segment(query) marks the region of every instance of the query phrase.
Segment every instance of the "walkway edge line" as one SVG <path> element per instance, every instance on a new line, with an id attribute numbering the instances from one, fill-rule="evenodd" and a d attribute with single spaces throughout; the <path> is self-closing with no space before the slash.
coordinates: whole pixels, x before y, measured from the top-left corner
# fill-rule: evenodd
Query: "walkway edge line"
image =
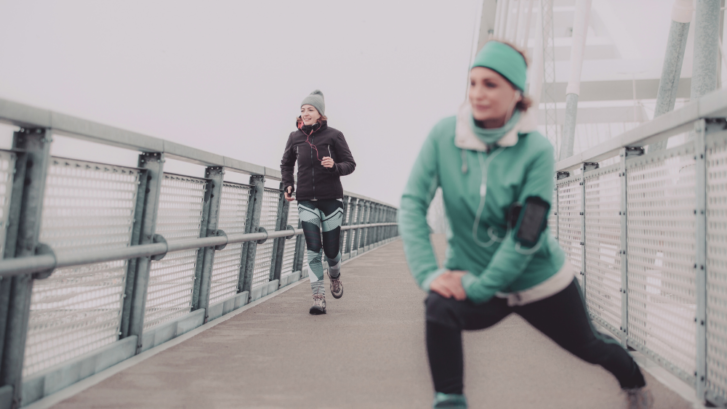
<path id="1" fill-rule="evenodd" d="M 248 310 L 268 300 L 286 292 L 304 282 L 309 282 L 303 277 L 296 282 L 279 289 L 268 295 L 205 324 L 178 337 L 172 339 L 160 345 L 117 364 L 107 369 L 78 382 L 68 387 L 26 406 L 22 406 L 22 409 L 46 409 L 94 386 L 118 373 L 134 366 L 191 338 Z M 398 236 L 392 240 L 346 260 L 340 264 L 344 265 L 356 259 L 400 240 Z"/>

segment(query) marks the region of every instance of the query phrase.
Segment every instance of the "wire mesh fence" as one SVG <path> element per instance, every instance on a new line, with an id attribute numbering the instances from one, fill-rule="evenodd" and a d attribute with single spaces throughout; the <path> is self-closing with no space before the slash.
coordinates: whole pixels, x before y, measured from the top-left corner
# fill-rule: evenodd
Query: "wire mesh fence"
<path id="1" fill-rule="evenodd" d="M 199 261 L 199 250 L 185 250 L 167 254 L 162 260 L 152 261 L 147 296 L 144 324 L 144 328 L 151 328 L 185 315 L 191 311 L 195 277 Z M 206 180 L 177 175 L 165 174 L 162 183 L 157 220 L 156 233 L 164 236 L 167 240 L 199 237 L 202 225 L 206 186 Z"/>
<path id="2" fill-rule="evenodd" d="M 282 262 L 281 274 L 285 274 L 293 272 L 294 259 L 295 255 L 296 239 L 286 239 L 284 247 L 284 252 Z M 289 202 L 287 225 L 298 229 L 299 219 L 297 201 Z"/>
<path id="3" fill-rule="evenodd" d="M 114 342 L 118 339 L 127 265 L 127 260 L 121 260 L 55 270 L 51 278 L 34 282 L 24 363 L 24 377 L 61 362 Z M 140 174 L 140 170 L 53 157 L 48 170 L 41 227 L 40 240 L 53 247 L 56 253 L 71 253 L 129 246 L 135 215 L 135 206 Z"/>
<path id="4" fill-rule="evenodd" d="M 619 328 L 621 324 L 621 256 L 620 252 L 621 240 L 620 194 L 621 186 L 621 179 L 619 175 L 620 165 L 616 165 L 586 173 L 585 179 L 585 206 L 586 222 L 585 241 L 587 282 L 585 287 L 587 304 L 590 311 L 602 319 L 604 323 L 613 329 Z"/>
<path id="5" fill-rule="evenodd" d="M 628 345 L 642 352 L 687 382 L 696 382 L 697 364 L 697 311 L 696 254 L 697 196 L 695 148 L 694 139 L 684 138 L 682 145 L 652 154 L 630 157 L 621 162 L 557 181 L 557 222 L 558 239 L 570 262 L 579 269 L 583 266 L 584 295 L 591 316 L 618 337 L 624 336 Z M 708 299 L 708 304 L 717 311 L 727 302 L 719 291 L 722 280 L 719 257 L 725 252 L 721 232 L 727 228 L 718 221 L 725 205 L 720 198 L 724 176 L 720 172 L 724 164 L 725 150 L 713 140 L 707 190 L 712 213 L 707 216 L 709 252 L 710 274 L 710 291 L 717 296 Z M 715 380 L 710 381 L 717 392 L 724 394 L 726 372 L 721 370 L 725 348 L 720 325 L 717 321 L 709 329 L 707 339 L 719 365 L 709 366 Z M 583 265 L 581 246 L 585 246 L 585 261 Z M 719 317 L 719 312 L 708 313 L 712 317 Z M 624 253 L 627 266 L 622 266 Z M 628 281 L 622 280 L 624 270 Z M 604 163 L 614 163 L 609 157 Z"/>
<path id="6" fill-rule="evenodd" d="M 581 202 L 583 194 L 579 176 L 573 176 L 557 182 L 558 194 L 558 229 L 559 241 L 561 246 L 565 252 L 569 261 L 573 264 L 577 271 L 581 271 L 582 247 L 582 229 Z M 582 277 L 579 273 L 578 278 L 582 286 Z"/>
<path id="7" fill-rule="evenodd" d="M 0 150 L 0 311 L 4 311 L 0 334 L 4 334 L 0 356 L 3 369 L 2 400 L 28 404 L 194 328 L 277 289 L 267 285 L 264 293 L 252 287 L 271 281 L 269 277 L 302 269 L 305 252 L 295 248 L 303 242 L 299 228 L 296 239 L 271 239 L 259 245 L 261 226 L 271 233 L 284 228 L 280 190 L 267 188 L 261 191 L 267 178 L 280 179 L 280 172 L 252 164 L 73 117 L 3 100 L 0 104 L 0 119 L 16 127 L 13 134 L 14 151 Z M 138 168 L 50 156 L 56 124 L 71 124 L 72 129 L 63 129 L 64 135 L 138 151 Z M 167 155 L 207 166 L 208 179 L 164 172 Z M 227 169 L 250 176 L 250 185 L 225 181 L 218 191 L 216 185 Z M 298 227 L 297 207 L 292 203 L 286 223 Z M 290 284 L 295 275 L 290 274 L 284 284 Z M 42 124 L 28 124 L 37 118 Z M 227 237 L 212 229 L 225 231 Z"/>
<path id="8" fill-rule="evenodd" d="M 234 296 L 238 291 L 238 286 L 243 247 L 243 243 L 229 245 L 224 249 L 216 252 L 211 279 L 210 300 L 211 305 Z M 222 230 L 227 234 L 241 234 L 245 232 L 250 194 L 250 186 L 226 182 L 222 186 L 222 192 L 218 228 Z"/>
<path id="9" fill-rule="evenodd" d="M 269 282 L 273 251 L 274 244 L 274 240 L 268 240 L 264 243 L 257 246 L 253 278 L 253 287 Z M 277 226 L 278 209 L 280 202 L 281 191 L 277 189 L 265 188 L 263 196 L 262 213 L 261 212 L 260 226 L 264 228 L 268 231 L 275 231 Z"/>

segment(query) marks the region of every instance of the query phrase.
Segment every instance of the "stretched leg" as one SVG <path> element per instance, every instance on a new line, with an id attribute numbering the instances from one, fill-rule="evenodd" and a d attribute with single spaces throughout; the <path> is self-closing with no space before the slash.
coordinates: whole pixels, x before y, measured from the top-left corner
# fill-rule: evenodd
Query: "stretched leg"
<path id="1" fill-rule="evenodd" d="M 322 259 L 322 245 L 320 229 L 321 221 L 321 215 L 314 202 L 308 201 L 300 201 L 298 205 L 300 219 L 306 243 L 310 283 L 314 295 L 325 295 L 323 276 Z"/>
<path id="2" fill-rule="evenodd" d="M 458 301 L 452 298 L 445 298 L 433 292 L 426 298 L 426 331 L 427 349 L 431 372 L 436 392 L 441 394 L 456 395 L 463 395 L 463 371 L 464 367 L 461 330 L 475 330 L 490 327 L 505 318 L 511 311 L 505 300 L 497 298 L 482 304 L 475 304 L 468 300 Z"/>
<path id="3" fill-rule="evenodd" d="M 575 279 L 568 287 L 557 294 L 545 299 L 515 309 L 516 312 L 524 318 L 532 325 L 565 349 L 587 362 L 599 365 L 613 374 L 619 382 L 622 389 L 633 389 L 645 386 L 645 381 L 638 366 L 628 352 L 618 343 L 600 334 L 593 328 L 577 282 Z"/>

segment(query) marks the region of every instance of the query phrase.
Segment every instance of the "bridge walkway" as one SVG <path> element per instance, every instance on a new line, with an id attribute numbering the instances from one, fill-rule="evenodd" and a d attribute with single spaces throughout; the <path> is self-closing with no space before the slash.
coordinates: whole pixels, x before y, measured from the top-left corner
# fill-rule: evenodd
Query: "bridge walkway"
<path id="1" fill-rule="evenodd" d="M 408 272 L 401 241 L 396 241 L 348 262 L 344 267 L 345 296 L 339 301 L 327 296 L 328 314 L 323 316 L 308 315 L 311 298 L 307 280 L 227 318 L 192 337 L 159 352 L 149 351 L 152 356 L 109 377 L 55 405 L 58 409 L 110 408 L 430 408 L 432 392 L 424 345 L 423 293 L 417 288 Z M 617 382 L 601 368 L 584 363 L 559 348 L 517 316 L 511 316 L 492 329 L 465 335 L 466 373 L 466 391 L 472 408 L 613 409 L 623 405 Z M 646 373 L 656 400 L 655 408 L 666 409 L 692 408 L 691 404 Z M 434 236 L 438 254 L 443 255 L 445 244 L 442 236 Z"/>

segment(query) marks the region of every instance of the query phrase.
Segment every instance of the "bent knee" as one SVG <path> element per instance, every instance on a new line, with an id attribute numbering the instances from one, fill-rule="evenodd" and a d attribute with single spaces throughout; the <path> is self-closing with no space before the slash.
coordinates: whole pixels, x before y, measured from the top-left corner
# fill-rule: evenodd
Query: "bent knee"
<path id="1" fill-rule="evenodd" d="M 430 292 L 425 301 L 426 311 L 426 320 L 435 323 L 457 329 L 462 329 L 461 320 L 458 313 L 457 303 L 461 303 L 453 298 L 446 298 L 435 292 Z"/>

